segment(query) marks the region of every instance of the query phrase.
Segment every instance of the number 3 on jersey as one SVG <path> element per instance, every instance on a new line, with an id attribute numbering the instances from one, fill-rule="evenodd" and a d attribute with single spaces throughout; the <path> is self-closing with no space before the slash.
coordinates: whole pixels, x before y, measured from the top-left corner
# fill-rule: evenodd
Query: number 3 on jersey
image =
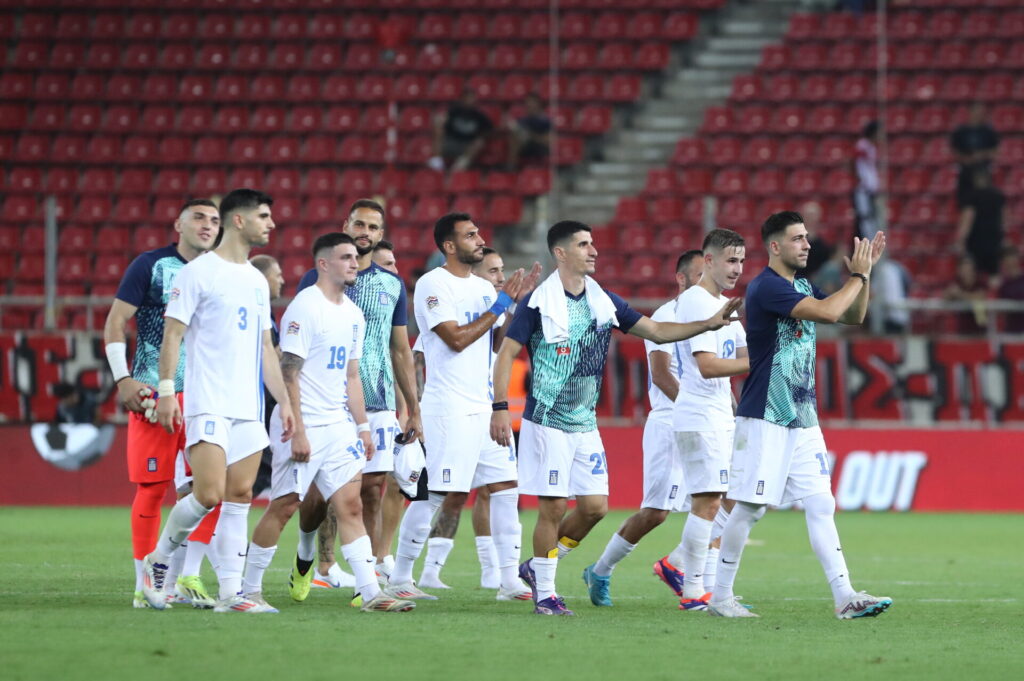
<path id="1" fill-rule="evenodd" d="M 331 360 L 327 366 L 327 369 L 344 369 L 346 365 L 346 350 L 345 346 L 331 346 L 330 350 Z"/>
<path id="2" fill-rule="evenodd" d="M 238 312 L 239 317 L 238 326 L 240 330 L 247 330 L 247 307 L 239 307 Z"/>

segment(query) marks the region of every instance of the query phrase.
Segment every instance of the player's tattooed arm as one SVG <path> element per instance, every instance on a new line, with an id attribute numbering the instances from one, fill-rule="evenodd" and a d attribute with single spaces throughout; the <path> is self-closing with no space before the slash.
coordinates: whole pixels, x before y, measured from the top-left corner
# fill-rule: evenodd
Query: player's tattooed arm
<path id="1" fill-rule="evenodd" d="M 299 376 L 304 365 L 304 358 L 288 352 L 283 352 L 279 364 L 280 375 L 288 400 L 289 405 L 301 406 L 300 395 Z M 292 459 L 298 462 L 308 461 L 311 450 L 305 431 L 301 410 L 292 408 L 293 427 L 292 442 Z"/>

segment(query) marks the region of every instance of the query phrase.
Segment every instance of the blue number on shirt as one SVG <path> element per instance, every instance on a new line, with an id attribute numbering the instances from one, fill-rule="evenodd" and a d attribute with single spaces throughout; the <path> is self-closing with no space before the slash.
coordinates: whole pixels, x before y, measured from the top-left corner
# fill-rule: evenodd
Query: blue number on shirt
<path id="1" fill-rule="evenodd" d="M 238 310 L 239 319 L 238 324 L 238 328 L 241 330 L 247 330 L 247 308 L 241 306 Z"/>
<path id="2" fill-rule="evenodd" d="M 821 475 L 829 475 L 828 465 L 824 454 L 818 453 L 815 455 L 819 462 L 821 467 L 820 472 Z"/>
<path id="3" fill-rule="evenodd" d="M 383 428 L 376 429 L 377 439 L 377 449 L 382 452 L 385 448 L 385 429 Z"/>
<path id="4" fill-rule="evenodd" d="M 359 459 L 361 455 L 363 449 L 363 445 L 361 440 L 357 440 L 357 444 L 348 446 L 347 451 L 353 455 L 354 459 Z"/>
<path id="5" fill-rule="evenodd" d="M 345 346 L 330 346 L 331 361 L 327 366 L 328 369 L 344 369 L 346 365 L 346 350 Z"/>
<path id="6" fill-rule="evenodd" d="M 595 464 L 591 474 L 598 475 L 602 475 L 606 473 L 606 463 L 605 452 L 598 452 L 590 455 L 589 460 Z"/>
<path id="7" fill-rule="evenodd" d="M 467 318 L 467 324 L 471 323 L 480 317 L 480 313 L 472 313 L 467 311 L 465 314 Z"/>

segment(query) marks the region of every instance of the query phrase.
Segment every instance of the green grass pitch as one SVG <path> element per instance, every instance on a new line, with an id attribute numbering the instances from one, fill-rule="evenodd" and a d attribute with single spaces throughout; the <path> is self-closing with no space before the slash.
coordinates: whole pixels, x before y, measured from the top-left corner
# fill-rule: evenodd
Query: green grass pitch
<path id="1" fill-rule="evenodd" d="M 1002 679 L 1018 677 L 1024 657 L 1024 537 L 1020 515 L 904 514 L 840 514 L 838 521 L 855 587 L 895 598 L 895 605 L 878 619 L 835 621 L 828 589 L 808 543 L 800 513 L 772 512 L 755 528 L 735 589 L 763 617 L 736 622 L 678 610 L 672 594 L 651 573 L 651 564 L 676 544 L 684 516 L 675 516 L 651 535 L 616 569 L 611 586 L 615 607 L 599 609 L 589 604 L 579 573 L 595 559 L 627 513 L 611 513 L 559 567 L 558 586 L 577 618 L 532 616 L 530 603 L 499 603 L 478 587 L 478 566 L 468 516 L 464 521 L 443 576 L 454 589 L 406 614 L 363 614 L 347 606 L 349 592 L 314 591 L 303 605 L 290 602 L 286 581 L 295 542 L 295 520 L 287 528 L 266 580 L 266 598 L 281 609 L 280 615 L 215 614 L 183 608 L 161 613 L 130 608 L 132 579 L 127 509 L 0 508 L 0 677 L 7 680 L 120 679 L 421 679 L 707 679 Z M 523 512 L 528 536 L 535 513 Z M 215 583 L 206 565 L 203 573 L 208 585 Z M 252 522 L 263 512 L 254 508 Z"/>

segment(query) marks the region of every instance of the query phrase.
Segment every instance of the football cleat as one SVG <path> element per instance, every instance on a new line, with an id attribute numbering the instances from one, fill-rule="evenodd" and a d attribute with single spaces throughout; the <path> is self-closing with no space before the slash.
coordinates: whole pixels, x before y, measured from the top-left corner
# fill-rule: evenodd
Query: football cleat
<path id="1" fill-rule="evenodd" d="M 168 565 L 156 562 L 152 553 L 144 558 L 143 567 L 142 594 L 151 608 L 162 611 L 167 605 L 167 596 L 163 590 Z"/>
<path id="2" fill-rule="evenodd" d="M 188 604 L 197 609 L 208 609 L 213 608 L 216 602 L 208 593 L 199 576 L 190 576 L 188 577 L 180 577 L 177 579 L 174 602 Z"/>
<path id="3" fill-rule="evenodd" d="M 596 606 L 603 607 L 611 607 L 613 604 L 610 595 L 610 576 L 604 577 L 595 574 L 593 570 L 595 564 L 592 564 L 583 569 L 582 578 L 587 586 L 591 602 Z"/>
<path id="4" fill-rule="evenodd" d="M 405 612 L 413 610 L 416 606 L 414 602 L 391 597 L 382 592 L 374 598 L 362 604 L 359 609 L 363 612 Z"/>
<path id="5" fill-rule="evenodd" d="M 562 598 L 556 595 L 542 600 L 535 605 L 534 614 L 549 615 L 573 616 L 575 613 L 567 608 Z"/>
<path id="6" fill-rule="evenodd" d="M 856 593 L 835 608 L 835 614 L 838 619 L 850 619 L 877 616 L 889 608 L 893 602 L 890 597 L 874 597 L 863 591 Z"/>
<path id="7" fill-rule="evenodd" d="M 520 565 L 518 570 L 520 578 L 531 588 L 532 598 L 536 605 L 537 597 L 537 593 L 536 576 L 531 564 L 531 559 L 529 559 Z"/>
<path id="8" fill-rule="evenodd" d="M 133 599 L 133 608 L 140 609 L 147 609 L 151 608 L 148 602 L 145 598 L 141 590 L 134 592 Z M 164 609 L 172 609 L 171 599 L 167 598 L 168 602 Z"/>
<path id="9" fill-rule="evenodd" d="M 355 586 L 355 580 L 354 576 L 344 570 L 336 563 L 331 566 L 326 575 L 322 575 L 316 568 L 312 568 L 314 572 L 310 586 L 317 588 L 324 588 L 331 589 Z"/>
<path id="10" fill-rule="evenodd" d="M 701 597 L 695 598 L 680 598 L 679 605 L 679 610 L 696 611 L 703 611 L 707 609 L 707 604 L 711 596 L 711 592 L 703 594 Z"/>
<path id="11" fill-rule="evenodd" d="M 412 581 L 403 583 L 390 585 L 383 591 L 390 597 L 405 600 L 437 600 L 437 597 L 422 591 Z"/>
<path id="12" fill-rule="evenodd" d="M 519 586 L 509 589 L 505 588 L 499 584 L 496 600 L 501 601 L 529 601 L 533 599 L 532 590 L 520 581 Z"/>
<path id="13" fill-rule="evenodd" d="M 727 600 L 719 602 L 709 600 L 706 605 L 706 609 L 709 615 L 730 618 L 756 618 L 760 616 L 752 612 L 741 604 L 734 596 Z"/>
<path id="14" fill-rule="evenodd" d="M 293 567 L 288 580 L 290 597 L 297 602 L 303 602 L 309 595 L 314 568 L 310 567 L 305 575 L 300 574 L 297 564 L 297 555 L 293 563 Z"/>
<path id="15" fill-rule="evenodd" d="M 654 575 L 658 577 L 675 593 L 677 597 L 682 597 L 683 591 L 684 573 L 678 570 L 671 564 L 667 556 L 654 563 L 653 568 Z"/>
<path id="16" fill-rule="evenodd" d="M 271 606 L 265 601 L 260 593 L 247 594 L 249 595 L 236 594 L 228 598 L 220 600 L 213 608 L 213 612 L 218 613 L 240 612 L 247 613 L 260 614 L 265 613 L 270 614 L 279 613 L 277 609 Z"/>

